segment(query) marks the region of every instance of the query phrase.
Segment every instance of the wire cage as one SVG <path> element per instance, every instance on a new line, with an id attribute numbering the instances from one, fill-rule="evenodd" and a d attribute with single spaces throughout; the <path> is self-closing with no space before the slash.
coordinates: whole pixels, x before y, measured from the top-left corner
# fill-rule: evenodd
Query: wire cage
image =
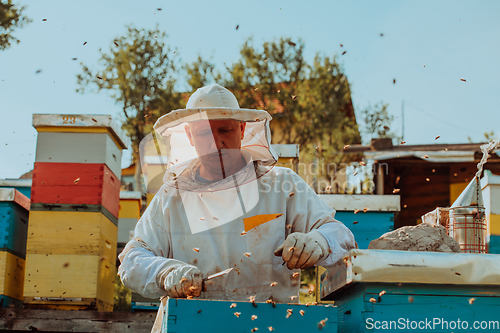
<path id="1" fill-rule="evenodd" d="M 487 224 L 485 216 L 485 211 L 484 207 L 478 206 L 470 206 L 468 207 L 453 207 L 449 209 L 449 219 L 447 227 L 448 235 L 454 238 L 459 244 L 463 253 L 487 253 L 486 239 L 487 233 Z"/>

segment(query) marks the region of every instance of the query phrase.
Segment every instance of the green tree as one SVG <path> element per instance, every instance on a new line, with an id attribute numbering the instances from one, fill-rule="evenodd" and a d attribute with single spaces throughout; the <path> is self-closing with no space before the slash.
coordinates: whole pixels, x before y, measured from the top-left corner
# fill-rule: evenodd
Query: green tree
<path id="1" fill-rule="evenodd" d="M 391 131 L 390 127 L 395 117 L 391 115 L 387 112 L 388 104 L 379 103 L 374 106 L 369 106 L 361 112 L 362 118 L 362 122 L 364 125 L 362 130 L 363 138 L 367 142 L 373 138 L 386 138 L 399 139 L 398 135 Z"/>
<path id="2" fill-rule="evenodd" d="M 190 87 L 191 93 L 202 87 L 215 82 L 219 82 L 221 79 L 220 75 L 215 69 L 215 65 L 209 61 L 203 60 L 201 56 L 199 55 L 196 61 L 190 64 L 185 64 L 183 67 L 186 73 L 186 81 Z"/>
<path id="3" fill-rule="evenodd" d="M 112 98 L 122 105 L 124 121 L 123 128 L 131 139 L 133 161 L 136 165 L 136 173 L 135 177 L 137 190 L 142 190 L 141 170 L 139 152 L 139 145 L 142 139 L 150 132 L 155 121 L 158 117 L 170 111 L 181 107 L 181 95 L 173 90 L 176 83 L 177 71 L 180 67 L 173 51 L 165 44 L 166 34 L 156 28 L 152 30 L 140 30 L 128 25 L 126 35 L 115 39 L 112 43 L 108 53 L 101 52 L 100 65 L 97 70 L 92 70 L 82 63 L 82 73 L 77 76 L 78 87 L 77 92 L 85 93 L 89 90 L 100 91 L 109 91 Z"/>
<path id="4" fill-rule="evenodd" d="M 19 28 L 28 23 L 32 21 L 28 17 L 23 15 L 23 11 L 24 11 L 26 7 L 17 7 L 13 4 L 11 0 L 0 0 L 0 51 L 9 48 L 11 45 L 11 43 L 19 43 L 20 41 L 12 35 L 16 28 Z"/>
<path id="5" fill-rule="evenodd" d="M 318 53 L 311 65 L 303 58 L 304 42 L 300 40 L 294 42 L 289 38 L 282 38 L 275 41 L 263 43 L 262 47 L 256 47 L 252 39 L 246 41 L 240 51 L 241 56 L 240 60 L 226 68 L 226 72 L 222 76 L 223 85 L 234 92 L 241 105 L 247 108 L 265 109 L 273 115 L 274 119 L 271 125 L 273 136 L 273 143 L 292 143 L 299 144 L 301 148 L 301 159 L 308 160 L 313 156 L 322 160 L 326 163 L 338 163 L 347 162 L 358 157 L 351 155 L 343 154 L 342 149 L 345 145 L 362 142 L 360 136 L 354 115 L 348 82 L 336 57 L 325 57 Z"/>

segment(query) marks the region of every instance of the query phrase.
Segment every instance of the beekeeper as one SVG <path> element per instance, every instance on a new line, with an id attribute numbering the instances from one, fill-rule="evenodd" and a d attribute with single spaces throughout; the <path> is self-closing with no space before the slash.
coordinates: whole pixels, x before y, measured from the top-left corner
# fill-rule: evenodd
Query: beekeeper
<path id="1" fill-rule="evenodd" d="M 120 261 L 119 274 L 124 285 L 148 298 L 159 298 L 166 295 L 173 298 L 192 297 L 225 300 L 246 300 L 255 295 L 255 301 L 298 302 L 301 269 L 315 265 L 330 266 L 343 256 L 345 252 L 355 247 L 354 237 L 347 227 L 334 219 L 335 211 L 320 200 L 310 187 L 291 169 L 274 166 L 278 158 L 270 146 L 271 139 L 269 127 L 270 115 L 264 110 L 241 109 L 235 97 L 229 90 L 214 84 L 199 89 L 189 98 L 186 109 L 172 111 L 158 119 L 154 126 L 156 133 L 147 144 L 140 144 L 144 170 L 151 168 L 147 163 L 155 153 L 157 160 L 161 158 L 164 168 L 162 185 L 136 226 L 134 237 L 119 256 Z M 232 272 L 204 283 L 205 277 L 232 267 Z"/>

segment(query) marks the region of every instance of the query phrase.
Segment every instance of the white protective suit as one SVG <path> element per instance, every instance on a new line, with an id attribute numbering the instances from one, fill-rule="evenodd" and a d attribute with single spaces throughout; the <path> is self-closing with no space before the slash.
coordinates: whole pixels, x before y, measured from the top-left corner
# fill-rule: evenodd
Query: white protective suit
<path id="1" fill-rule="evenodd" d="M 295 232 L 306 233 L 316 230 L 327 240 L 329 251 L 316 265 L 327 266 L 334 264 L 347 251 L 355 247 L 354 237 L 347 227 L 334 219 L 335 211 L 318 198 L 316 194 L 298 175 L 288 168 L 272 167 L 278 159 L 270 147 L 269 115 L 266 111 L 240 109 L 235 98 L 229 102 L 225 100 L 213 102 L 228 107 L 210 106 L 204 101 L 196 99 L 198 91 L 190 99 L 186 109 L 173 111 L 159 119 L 155 125 L 156 137 L 164 138 L 161 144 L 152 140 L 141 148 L 145 153 L 153 151 L 162 156 L 165 169 L 162 186 L 137 224 L 134 237 L 119 256 L 121 263 L 119 274 L 124 285 L 146 297 L 155 298 L 165 296 L 165 291 L 157 283 L 157 277 L 167 263 L 177 261 L 198 267 L 204 277 L 221 271 L 227 268 L 234 268 L 229 274 L 206 282 L 206 291 L 201 293 L 201 299 L 247 300 L 254 295 L 257 302 L 271 299 L 276 302 L 292 303 L 297 302 L 300 282 L 299 269 L 289 270 L 281 257 L 275 256 L 274 252 L 285 240 L 288 235 Z M 191 122 L 217 119 L 233 119 L 247 123 L 240 149 L 246 166 L 230 177 L 214 182 L 200 180 L 197 173 L 201 162 L 196 150 L 186 138 L 185 126 Z M 216 85 L 201 88 L 216 94 L 223 88 Z M 150 181 L 155 175 L 148 175 Z"/>

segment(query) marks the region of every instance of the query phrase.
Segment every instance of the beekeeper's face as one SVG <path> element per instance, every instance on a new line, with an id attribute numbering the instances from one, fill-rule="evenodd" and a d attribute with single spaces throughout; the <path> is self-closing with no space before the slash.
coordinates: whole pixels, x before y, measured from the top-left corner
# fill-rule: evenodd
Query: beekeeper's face
<path id="1" fill-rule="evenodd" d="M 237 172 L 242 167 L 241 146 L 241 140 L 243 140 L 246 123 L 233 120 L 203 120 L 190 123 L 185 129 L 190 142 L 195 148 L 200 157 L 202 166 L 210 173 L 212 179 L 221 179 Z"/>

